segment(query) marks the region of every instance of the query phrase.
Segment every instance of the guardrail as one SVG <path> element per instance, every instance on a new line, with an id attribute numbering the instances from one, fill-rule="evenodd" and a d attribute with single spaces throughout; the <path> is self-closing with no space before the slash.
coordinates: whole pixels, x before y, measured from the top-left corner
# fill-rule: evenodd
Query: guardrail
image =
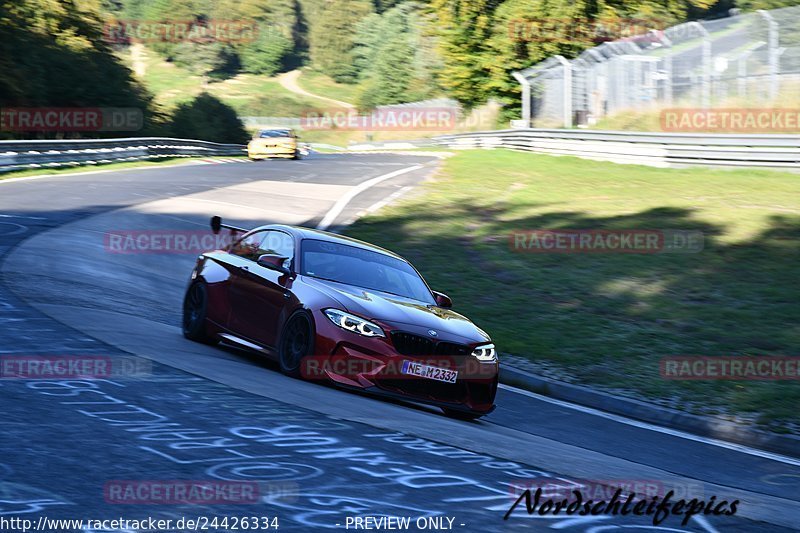
<path id="1" fill-rule="evenodd" d="M 362 143 L 348 147 L 352 149 L 406 149 L 418 146 L 445 146 L 456 149 L 479 148 L 506 148 L 558 155 L 570 155 L 590 159 L 664 167 L 710 166 L 778 168 L 800 170 L 800 135 L 654 133 L 556 129 L 511 129 L 446 135 L 415 141 L 400 141 L 380 143 Z M 42 168 L 174 157 L 182 157 L 246 155 L 245 145 L 221 144 L 204 141 L 168 138 L 125 138 L 119 139 L 16 141 L 0 141 L 0 172 L 32 168 Z"/>
<path id="2" fill-rule="evenodd" d="M 54 168 L 62 166 L 70 166 L 173 157 L 217 156 L 246 155 L 245 145 L 231 144 L 220 144 L 206 141 L 166 138 L 144 138 L 69 140 L 0 141 L 0 172 L 34 168 Z"/>
<path id="3" fill-rule="evenodd" d="M 439 136 L 432 139 L 434 144 L 457 148 L 507 148 L 558 155 L 570 155 L 590 159 L 664 167 L 710 166 L 779 168 L 800 169 L 800 135 L 647 133 L 591 130 L 544 129 L 515 129 Z M 382 148 L 387 148 L 388 143 L 383 143 Z"/>

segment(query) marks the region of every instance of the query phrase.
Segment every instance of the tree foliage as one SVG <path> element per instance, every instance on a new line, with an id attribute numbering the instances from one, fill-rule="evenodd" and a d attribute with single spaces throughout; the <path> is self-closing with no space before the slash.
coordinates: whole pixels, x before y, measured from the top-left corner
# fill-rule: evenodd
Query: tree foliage
<path id="1" fill-rule="evenodd" d="M 149 94 L 137 83 L 128 69 L 118 61 L 103 39 L 99 2 L 91 0 L 63 0 L 59 2 L 44 0 L 0 0 L 0 107 L 134 107 L 142 110 L 148 127 L 153 127 L 156 119 Z"/>
<path id="2" fill-rule="evenodd" d="M 191 101 L 180 105 L 175 111 L 172 118 L 170 129 L 171 135 L 178 138 L 189 138 L 221 143 L 246 143 L 249 137 L 235 110 L 215 97 L 203 92 Z"/>
<path id="3" fill-rule="evenodd" d="M 373 5 L 367 0 L 330 0 L 316 7 L 317 13 L 313 19 L 314 23 L 309 27 L 309 45 L 310 59 L 315 68 L 328 75 L 338 82 L 353 83 L 357 78 L 357 72 L 355 67 L 353 54 L 355 33 L 358 23 L 373 12 Z"/>
<path id="4" fill-rule="evenodd" d="M 199 27 L 214 21 L 237 21 L 255 24 L 258 30 L 251 39 L 153 42 L 145 44 L 165 58 L 213 80 L 242 72 L 271 75 L 307 64 L 341 82 L 358 84 L 358 103 L 361 108 L 430 98 L 445 93 L 471 108 L 493 99 L 509 106 L 519 105 L 519 86 L 510 74 L 556 54 L 571 58 L 597 43 L 591 28 L 620 25 L 620 21 L 643 20 L 662 27 L 711 13 L 722 14 L 737 0 L 56 0 L 0 0 L 0 103 L 7 105 L 34 105 L 142 107 L 150 124 L 157 124 L 150 97 L 115 58 L 109 43 L 103 41 L 103 26 L 116 19 L 148 23 L 182 21 Z M 798 0 L 739 0 L 738 6 L 748 9 L 779 7 Z M 205 97 L 195 107 L 209 109 L 215 108 Z M 544 25 L 547 38 L 539 38 Z M 180 109 L 184 116 L 193 109 Z"/>
<path id="5" fill-rule="evenodd" d="M 381 15 L 373 14 L 363 19 L 357 27 L 353 59 L 361 86 L 359 93 L 359 107 L 366 109 L 381 105 L 421 100 L 435 96 L 439 89 L 436 77 L 441 64 L 435 51 L 434 25 L 430 13 L 425 13 L 419 3 L 407 2 L 390 9 Z"/>

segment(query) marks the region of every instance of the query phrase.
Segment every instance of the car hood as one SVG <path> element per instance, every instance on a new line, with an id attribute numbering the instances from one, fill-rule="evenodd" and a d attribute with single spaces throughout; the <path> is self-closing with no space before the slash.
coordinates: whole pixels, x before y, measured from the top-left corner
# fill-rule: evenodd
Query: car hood
<path id="1" fill-rule="evenodd" d="M 447 337 L 459 337 L 461 342 L 481 342 L 490 340 L 486 334 L 465 317 L 451 310 L 423 303 L 418 301 L 386 293 L 318 279 L 305 277 L 307 283 L 321 290 L 340 303 L 345 310 L 368 319 L 379 321 L 398 329 L 403 329 L 403 325 L 413 326 L 437 330 L 440 340 L 447 340 Z"/>

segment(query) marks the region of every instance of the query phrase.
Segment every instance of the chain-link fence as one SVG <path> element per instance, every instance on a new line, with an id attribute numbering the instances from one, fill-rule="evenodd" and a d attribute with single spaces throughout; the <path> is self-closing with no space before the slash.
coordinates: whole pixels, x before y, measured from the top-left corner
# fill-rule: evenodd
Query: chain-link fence
<path id="1" fill-rule="evenodd" d="M 538 127 L 590 125 L 606 115 L 631 110 L 656 109 L 668 107 L 704 108 L 800 105 L 800 5 L 780 9 L 740 14 L 734 10 L 729 17 L 709 21 L 689 22 L 661 30 L 654 29 L 645 34 L 605 43 L 587 50 L 571 61 L 555 56 L 514 75 L 523 88 L 523 122 Z"/>

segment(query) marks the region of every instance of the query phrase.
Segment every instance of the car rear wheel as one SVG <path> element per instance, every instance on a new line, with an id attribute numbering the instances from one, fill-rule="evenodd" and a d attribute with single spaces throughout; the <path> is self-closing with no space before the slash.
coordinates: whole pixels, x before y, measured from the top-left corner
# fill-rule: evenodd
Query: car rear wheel
<path id="1" fill-rule="evenodd" d="M 305 312 L 299 311 L 290 317 L 285 326 L 281 335 L 279 346 L 279 363 L 281 372 L 287 376 L 300 377 L 301 373 L 301 366 L 303 359 L 312 353 L 313 347 L 313 325 L 310 317 Z"/>
<path id="2" fill-rule="evenodd" d="M 442 408 L 445 415 L 451 418 L 468 421 L 476 420 L 484 415 L 480 413 L 469 412 L 449 409 L 447 408 Z"/>
<path id="3" fill-rule="evenodd" d="M 207 344 L 216 344 L 218 340 L 207 335 L 205 324 L 207 312 L 208 298 L 208 291 L 204 282 L 195 282 L 188 289 L 184 298 L 183 309 L 182 330 L 185 337 L 191 340 Z"/>

